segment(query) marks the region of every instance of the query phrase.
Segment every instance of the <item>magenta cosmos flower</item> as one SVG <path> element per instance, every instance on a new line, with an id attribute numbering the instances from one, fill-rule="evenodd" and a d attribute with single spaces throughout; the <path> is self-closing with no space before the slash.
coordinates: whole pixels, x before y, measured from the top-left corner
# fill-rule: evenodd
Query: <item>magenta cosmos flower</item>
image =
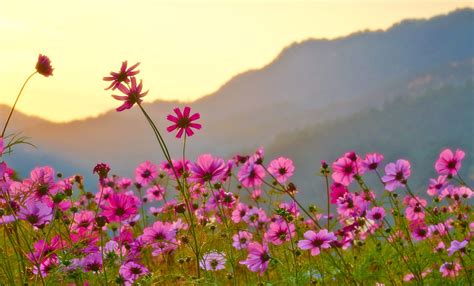
<path id="1" fill-rule="evenodd" d="M 148 274 L 149 270 L 145 267 L 133 261 L 129 261 L 121 266 L 119 270 L 119 273 L 124 280 L 129 283 L 132 283 L 138 279 L 142 276 Z"/>
<path id="2" fill-rule="evenodd" d="M 250 242 L 247 248 L 248 255 L 246 260 L 240 261 L 240 264 L 246 265 L 249 270 L 253 272 L 259 272 L 262 276 L 268 267 L 269 262 L 271 258 L 269 254 L 267 245 L 263 244 L 263 245 L 257 242 Z"/>
<path id="3" fill-rule="evenodd" d="M 295 168 L 293 164 L 293 161 L 287 158 L 281 157 L 279 157 L 271 162 L 268 168 L 268 172 L 274 176 L 280 184 L 284 183 L 293 175 Z"/>
<path id="4" fill-rule="evenodd" d="M 201 129 L 201 124 L 193 123 L 193 121 L 197 120 L 201 117 L 199 113 L 195 113 L 191 115 L 191 107 L 186 106 L 182 112 L 178 107 L 174 109 L 176 116 L 169 114 L 166 119 L 174 123 L 168 127 L 166 131 L 171 132 L 178 129 L 176 136 L 176 138 L 181 138 L 185 131 L 187 136 L 191 136 L 194 135 L 192 128 L 197 129 Z"/>
<path id="5" fill-rule="evenodd" d="M 38 73 L 46 77 L 47 77 L 51 76 L 53 72 L 53 68 L 52 68 L 50 59 L 47 56 L 39 54 L 38 59 L 36 66 L 36 69 Z"/>
<path id="6" fill-rule="evenodd" d="M 157 166 L 153 164 L 149 161 L 145 161 L 138 166 L 135 171 L 135 178 L 137 182 L 143 186 L 145 186 L 151 183 L 157 176 L 158 175 Z"/>
<path id="7" fill-rule="evenodd" d="M 263 179 L 265 176 L 265 170 L 262 166 L 255 163 L 254 160 L 250 159 L 242 166 L 238 173 L 238 179 L 242 185 L 243 186 L 247 188 L 257 187 L 262 185 L 263 181 Z"/>
<path id="8" fill-rule="evenodd" d="M 124 110 L 129 109 L 136 103 L 141 103 L 142 99 L 141 98 L 145 96 L 148 92 L 148 91 L 142 93 L 142 80 L 137 86 L 137 82 L 135 77 L 131 77 L 131 84 L 129 88 L 122 84 L 119 84 L 117 88 L 125 95 L 119 96 L 121 95 L 112 95 L 112 97 L 120 101 L 124 101 L 124 103 L 116 109 L 119 113 L 120 112 Z"/>
<path id="9" fill-rule="evenodd" d="M 100 205 L 103 210 L 103 215 L 111 222 L 116 222 L 123 221 L 129 218 L 133 215 L 137 213 L 137 207 L 135 198 L 130 195 L 119 193 L 121 194 L 112 193 L 104 205 Z"/>
<path id="10" fill-rule="evenodd" d="M 284 220 L 279 220 L 281 221 L 271 223 L 268 230 L 265 234 L 265 239 L 275 245 L 280 245 L 287 241 L 288 241 L 293 237 L 295 236 L 295 228 L 294 224 L 285 222 Z"/>
<path id="11" fill-rule="evenodd" d="M 40 228 L 46 224 L 52 221 L 53 217 L 52 208 L 39 201 L 31 200 L 25 206 L 21 208 L 18 214 L 18 218 L 24 220 L 28 222 L 34 226 Z"/>
<path id="12" fill-rule="evenodd" d="M 133 70 L 141 63 L 136 63 L 136 64 L 128 68 L 127 67 L 128 64 L 127 61 L 123 61 L 119 72 L 111 72 L 109 77 L 104 77 L 103 80 L 106 81 L 112 81 L 112 82 L 109 87 L 106 88 L 106 90 L 111 89 L 116 89 L 122 82 L 129 83 L 130 81 L 130 77 L 137 75 L 140 71 L 138 70 Z"/>
<path id="13" fill-rule="evenodd" d="M 352 182 L 353 178 L 356 173 L 356 166 L 354 162 L 349 158 L 345 156 L 341 157 L 332 164 L 333 172 L 332 177 L 334 181 L 341 184 L 345 186 L 347 186 Z"/>
<path id="14" fill-rule="evenodd" d="M 203 257 L 199 263 L 201 268 L 207 271 L 214 271 L 226 269 L 225 268 L 226 259 L 224 254 L 219 252 L 210 252 L 205 254 L 204 253 Z"/>
<path id="15" fill-rule="evenodd" d="M 191 169 L 190 167 L 191 174 L 190 179 L 191 181 L 203 184 L 207 182 L 216 182 L 223 178 L 227 170 L 227 166 L 223 159 L 218 158 L 214 158 L 209 154 L 202 154 L 197 158 L 196 163 L 191 164 Z"/>
<path id="16" fill-rule="evenodd" d="M 298 247 L 304 250 L 311 250 L 311 256 L 315 256 L 320 254 L 321 249 L 326 249 L 331 247 L 330 243 L 337 240 L 336 236 L 331 232 L 327 232 L 329 231 L 325 229 L 323 229 L 318 232 L 313 231 L 309 231 L 305 232 L 304 237 L 307 239 L 298 241 Z"/>
<path id="17" fill-rule="evenodd" d="M 465 154 L 462 150 L 458 149 L 454 152 L 450 149 L 444 149 L 440 154 L 438 159 L 435 164 L 435 168 L 438 173 L 442 175 L 454 175 L 458 172 L 461 167 L 461 162 L 465 156 Z"/>
<path id="18" fill-rule="evenodd" d="M 386 190 L 391 191 L 395 190 L 396 188 L 401 187 L 405 185 L 407 180 L 411 173 L 411 167 L 409 161 L 400 159 L 394 163 L 390 163 L 386 165 L 385 170 L 385 174 L 382 178 L 383 183 L 384 182 Z"/>

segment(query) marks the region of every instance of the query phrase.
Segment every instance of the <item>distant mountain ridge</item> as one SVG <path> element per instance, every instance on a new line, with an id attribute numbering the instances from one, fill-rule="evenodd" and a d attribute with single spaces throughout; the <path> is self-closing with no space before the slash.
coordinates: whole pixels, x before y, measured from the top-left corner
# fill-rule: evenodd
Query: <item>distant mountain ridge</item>
<path id="1" fill-rule="evenodd" d="M 432 88 L 450 85 L 459 85 L 473 78 L 474 40 L 474 9 L 462 9 L 426 20 L 406 20 L 385 31 L 362 32 L 333 40 L 309 40 L 299 43 L 295 43 L 284 49 L 276 59 L 261 69 L 245 72 L 234 77 L 215 92 L 190 104 L 194 110 L 201 113 L 203 130 L 188 141 L 190 159 L 198 153 L 209 152 L 224 156 L 237 152 L 271 144 L 279 135 L 331 120 L 347 118 L 368 108 L 378 107 L 398 96 L 417 96 Z M 146 159 L 157 161 L 163 160 L 146 121 L 136 108 L 122 113 L 111 111 L 94 118 L 58 124 L 35 118 L 23 117 L 20 113 L 15 114 L 14 129 L 23 131 L 39 149 L 40 156 L 15 162 L 15 156 L 28 158 L 27 153 L 19 152 L 6 160 L 24 173 L 32 166 L 52 162 L 60 165 L 72 163 L 79 169 L 89 170 L 97 161 L 108 161 L 117 173 L 130 176 L 135 165 Z M 167 124 L 165 117 L 174 107 L 184 105 L 177 102 L 157 101 L 144 105 L 163 131 Z M 181 142 L 166 134 L 173 154 L 179 154 Z M 0 108 L 0 116 L 5 117 L 6 109 Z"/>

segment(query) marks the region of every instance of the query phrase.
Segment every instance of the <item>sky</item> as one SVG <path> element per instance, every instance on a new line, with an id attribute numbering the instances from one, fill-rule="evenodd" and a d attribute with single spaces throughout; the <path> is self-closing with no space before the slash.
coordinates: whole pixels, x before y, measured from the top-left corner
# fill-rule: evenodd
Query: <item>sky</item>
<path id="1" fill-rule="evenodd" d="M 37 75 L 29 83 L 17 107 L 19 111 L 57 122 L 69 121 L 98 115 L 120 105 L 104 89 L 108 84 L 101 79 L 111 71 L 118 70 L 122 61 L 128 60 L 130 64 L 141 62 L 139 78 L 143 78 L 144 88 L 150 90 L 144 101 L 149 102 L 159 99 L 186 101 L 191 101 L 212 93 L 235 75 L 250 69 L 260 68 L 273 60 L 288 45 L 311 38 L 337 38 L 357 31 L 385 29 L 406 18 L 427 18 L 463 7 L 474 7 L 474 1 L 408 0 L 330 0 L 282 1 L 260 0 L 246 1 L 230 0 L 208 1 L 175 0 L 171 1 L 127 1 L 117 0 L 74 1 L 0 0 L 0 104 L 12 104 L 23 82 L 33 71 L 39 53 L 49 56 L 54 68 L 54 76 L 47 78 Z"/>

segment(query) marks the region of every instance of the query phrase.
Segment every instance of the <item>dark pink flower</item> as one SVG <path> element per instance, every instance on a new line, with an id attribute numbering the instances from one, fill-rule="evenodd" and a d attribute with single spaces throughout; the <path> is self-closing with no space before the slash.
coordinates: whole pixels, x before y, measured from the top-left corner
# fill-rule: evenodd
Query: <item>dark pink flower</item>
<path id="1" fill-rule="evenodd" d="M 268 267 L 269 262 L 271 258 L 270 254 L 269 254 L 267 245 L 263 244 L 263 245 L 257 242 L 250 242 L 247 248 L 248 255 L 246 260 L 239 262 L 243 265 L 246 265 L 249 270 L 253 272 L 259 272 L 262 276 Z"/>
<path id="2" fill-rule="evenodd" d="M 106 201 L 101 207 L 103 210 L 103 215 L 111 222 L 116 222 L 123 221 L 129 218 L 133 215 L 137 213 L 137 201 L 133 196 L 125 194 L 121 194 L 112 193 Z"/>
<path id="3" fill-rule="evenodd" d="M 344 194 L 348 193 L 348 189 L 343 185 L 339 183 L 333 183 L 330 188 L 330 203 L 332 204 L 336 204 L 339 198 L 344 196 Z"/>
<path id="4" fill-rule="evenodd" d="M 93 172 L 93 174 L 97 173 L 97 174 L 101 180 L 106 179 L 110 170 L 110 166 L 106 163 L 99 163 L 94 167 Z"/>
<path id="5" fill-rule="evenodd" d="M 187 136 L 195 135 L 191 128 L 197 129 L 201 129 L 201 124 L 193 123 L 193 121 L 197 120 L 201 117 L 199 113 L 190 114 L 192 108 L 185 106 L 183 112 L 178 108 L 174 109 L 176 116 L 170 114 L 167 117 L 168 120 L 174 123 L 168 127 L 166 131 L 171 132 L 177 129 L 179 130 L 176 135 L 177 139 L 182 137 L 184 130 Z"/>
<path id="6" fill-rule="evenodd" d="M 435 164 L 435 169 L 439 174 L 450 175 L 454 175 L 458 172 L 461 167 L 461 162 L 465 156 L 465 154 L 462 150 L 458 149 L 454 152 L 450 149 L 444 149 L 440 154 L 438 159 Z"/>
<path id="7" fill-rule="evenodd" d="M 293 164 L 293 161 L 287 158 L 281 157 L 280 157 L 272 161 L 271 162 L 268 168 L 268 172 L 274 176 L 277 180 L 278 182 L 282 184 L 284 183 L 293 175 L 295 168 Z"/>
<path id="8" fill-rule="evenodd" d="M 394 163 L 390 163 L 386 165 L 385 170 L 385 174 L 382 178 L 383 183 L 384 182 L 386 190 L 391 192 L 397 188 L 405 185 L 411 173 L 411 167 L 409 161 L 400 159 Z"/>
<path id="9" fill-rule="evenodd" d="M 367 216 L 368 218 L 373 220 L 379 222 L 384 219 L 385 215 L 385 209 L 382 207 L 373 207 L 367 214 Z"/>
<path id="10" fill-rule="evenodd" d="M 348 186 L 352 181 L 354 176 L 357 172 L 355 163 L 349 158 L 345 156 L 343 156 L 334 162 L 332 165 L 333 170 L 332 177 L 334 181 L 341 184 L 345 186 Z"/>
<path id="11" fill-rule="evenodd" d="M 331 247 L 331 242 L 337 240 L 336 236 L 331 232 L 327 232 L 329 231 L 325 229 L 323 229 L 318 232 L 312 231 L 308 231 L 304 233 L 305 240 L 300 240 L 298 243 L 298 247 L 304 250 L 311 250 L 311 255 L 314 256 L 319 255 L 322 249 L 326 249 Z"/>
<path id="12" fill-rule="evenodd" d="M 196 163 L 192 164 L 190 169 L 191 173 L 190 180 L 191 181 L 199 183 L 204 184 L 208 182 L 217 182 L 224 177 L 227 167 L 227 166 L 223 159 L 218 158 L 214 158 L 209 154 L 204 154 L 197 157 Z"/>
<path id="13" fill-rule="evenodd" d="M 129 109 L 136 103 L 141 103 L 142 99 L 141 98 L 145 96 L 148 92 L 148 91 L 142 93 L 142 81 L 137 85 L 136 79 L 135 77 L 131 77 L 131 84 L 129 88 L 122 84 L 119 84 L 118 88 L 124 95 L 113 95 L 111 96 L 120 101 L 124 101 L 124 103 L 119 107 L 115 109 L 119 112 L 120 112 L 124 110 Z"/>
<path id="14" fill-rule="evenodd" d="M 136 63 L 136 64 L 128 68 L 127 67 L 127 61 L 123 61 L 119 72 L 111 72 L 109 77 L 104 77 L 103 80 L 106 81 L 112 81 L 112 82 L 109 87 L 106 88 L 106 90 L 112 88 L 113 90 L 117 88 L 122 82 L 129 83 L 130 81 L 130 77 L 134 76 L 140 72 L 139 70 L 134 71 L 134 69 L 141 63 Z"/>
<path id="15" fill-rule="evenodd" d="M 135 169 L 135 178 L 136 182 L 137 182 L 143 186 L 146 186 L 152 182 L 157 176 L 158 175 L 157 166 L 150 162 L 150 161 L 146 161 L 142 163 Z"/>
<path id="16" fill-rule="evenodd" d="M 36 66 L 36 69 L 38 73 L 46 77 L 48 77 L 52 75 L 53 69 L 51 65 L 51 61 L 50 60 L 47 56 L 39 54 L 38 59 Z"/>
<path id="17" fill-rule="evenodd" d="M 74 215 L 73 220 L 72 229 L 78 232 L 78 233 L 82 233 L 87 232 L 92 230 L 94 225 L 95 215 L 93 211 L 85 210 L 82 211 Z"/>

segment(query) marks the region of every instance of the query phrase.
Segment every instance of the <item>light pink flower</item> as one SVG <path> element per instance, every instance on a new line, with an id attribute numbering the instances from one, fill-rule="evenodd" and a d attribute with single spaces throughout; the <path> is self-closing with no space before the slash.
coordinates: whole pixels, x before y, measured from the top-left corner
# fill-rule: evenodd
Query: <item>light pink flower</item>
<path id="1" fill-rule="evenodd" d="M 443 277 L 447 277 L 452 278 L 457 277 L 459 273 L 461 269 L 462 269 L 460 264 L 456 262 L 446 262 L 442 264 L 439 270 Z"/>
<path id="2" fill-rule="evenodd" d="M 364 160 L 362 162 L 362 166 L 367 170 L 376 170 L 380 163 L 383 161 L 384 157 L 382 154 L 376 153 L 368 153 L 370 154 L 366 154 L 366 156 Z"/>
<path id="3" fill-rule="evenodd" d="M 264 236 L 266 240 L 270 242 L 275 245 L 280 245 L 294 237 L 296 233 L 294 224 L 285 222 L 284 220 L 279 220 L 281 221 L 274 222 L 270 224 L 268 229 Z"/>
<path id="4" fill-rule="evenodd" d="M 18 214 L 18 218 L 24 220 L 28 222 L 34 226 L 40 228 L 44 227 L 44 225 L 51 222 L 53 218 L 53 213 L 51 208 L 42 202 L 33 200 L 30 200 L 25 206 L 20 208 L 20 210 Z"/>
<path id="5" fill-rule="evenodd" d="M 404 186 L 411 173 L 411 167 L 409 161 L 400 159 L 394 163 L 390 163 L 386 165 L 385 170 L 385 174 L 382 178 L 383 183 L 384 182 L 386 190 L 391 192 L 397 188 Z"/>
<path id="6" fill-rule="evenodd" d="M 274 176 L 280 184 L 284 183 L 293 175 L 295 168 L 293 164 L 293 161 L 287 158 L 281 157 L 280 157 L 272 161 L 271 162 L 268 168 L 268 172 Z"/>
<path id="7" fill-rule="evenodd" d="M 208 253 L 204 254 L 199 264 L 201 268 L 207 271 L 214 271 L 221 270 L 225 269 L 225 265 L 226 261 L 225 254 L 218 252 L 213 251 Z"/>
<path id="8" fill-rule="evenodd" d="M 343 184 L 341 185 L 348 186 L 353 180 L 353 178 L 356 173 L 356 168 L 355 164 L 352 160 L 347 157 L 343 156 L 344 157 L 341 157 L 332 164 L 333 171 L 332 176 L 333 180 L 338 183 Z"/>
<path id="9" fill-rule="evenodd" d="M 304 233 L 305 240 L 300 240 L 298 243 L 298 247 L 304 250 L 311 250 L 311 255 L 314 256 L 319 255 L 322 249 L 327 249 L 331 247 L 331 242 L 338 240 L 337 239 L 333 232 L 329 232 L 325 229 L 323 229 L 318 232 L 312 231 L 308 231 Z"/>
<path id="10" fill-rule="evenodd" d="M 247 188 L 257 187 L 262 185 L 263 181 L 263 178 L 266 176 L 264 168 L 260 165 L 256 164 L 255 161 L 250 159 L 242 166 L 238 173 L 238 179 L 242 185 L 243 186 Z"/>
<path id="11" fill-rule="evenodd" d="M 253 237 L 252 233 L 251 233 L 247 231 L 239 231 L 238 233 L 233 236 L 233 244 L 232 242 L 233 247 L 239 250 L 247 248 Z"/>

